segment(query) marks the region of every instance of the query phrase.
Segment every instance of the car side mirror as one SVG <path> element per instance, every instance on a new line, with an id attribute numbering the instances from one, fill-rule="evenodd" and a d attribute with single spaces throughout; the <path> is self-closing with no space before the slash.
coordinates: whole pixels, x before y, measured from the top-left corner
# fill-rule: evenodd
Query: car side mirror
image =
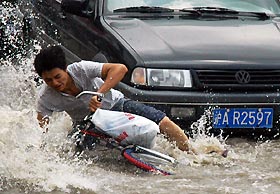
<path id="1" fill-rule="evenodd" d="M 61 3 L 61 7 L 62 11 L 76 15 L 84 17 L 91 17 L 93 12 L 89 6 L 89 0 L 62 0 Z"/>

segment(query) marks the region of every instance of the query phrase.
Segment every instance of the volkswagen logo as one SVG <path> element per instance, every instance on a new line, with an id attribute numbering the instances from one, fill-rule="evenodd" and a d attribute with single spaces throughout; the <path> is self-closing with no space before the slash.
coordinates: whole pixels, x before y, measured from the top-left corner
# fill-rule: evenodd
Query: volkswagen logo
<path id="1" fill-rule="evenodd" d="M 238 83 L 242 84 L 246 84 L 249 83 L 251 78 L 249 73 L 247 71 L 241 70 L 237 72 L 236 71 L 235 77 Z"/>

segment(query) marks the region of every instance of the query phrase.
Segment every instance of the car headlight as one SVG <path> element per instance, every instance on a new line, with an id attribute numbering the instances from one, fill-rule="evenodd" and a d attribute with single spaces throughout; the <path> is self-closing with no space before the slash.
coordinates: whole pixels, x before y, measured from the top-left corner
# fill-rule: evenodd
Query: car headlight
<path id="1" fill-rule="evenodd" d="M 132 73 L 131 82 L 138 85 L 154 86 L 173 87 L 185 87 L 189 88 L 192 87 L 192 82 L 191 75 L 189 70 L 171 69 L 162 69 L 142 68 L 138 67 L 137 69 L 136 67 Z"/>

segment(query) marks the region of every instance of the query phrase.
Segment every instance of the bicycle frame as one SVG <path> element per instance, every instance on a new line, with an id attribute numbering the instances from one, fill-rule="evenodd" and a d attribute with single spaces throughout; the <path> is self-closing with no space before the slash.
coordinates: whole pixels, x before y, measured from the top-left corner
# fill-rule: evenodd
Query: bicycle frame
<path id="1" fill-rule="evenodd" d="M 105 145 L 107 147 L 111 148 L 115 148 L 121 151 L 121 154 L 130 162 L 134 165 L 146 171 L 159 172 L 164 175 L 168 175 L 172 174 L 168 172 L 160 169 L 159 168 L 140 159 L 133 156 L 133 153 L 138 153 L 147 154 L 156 158 L 164 160 L 172 164 L 176 164 L 177 163 L 176 159 L 156 151 L 141 146 L 135 145 L 131 145 L 125 146 L 121 145 L 118 139 L 114 138 L 106 133 L 107 132 L 102 131 L 95 127 L 95 125 L 91 120 L 91 116 L 95 113 L 90 113 L 92 114 L 87 115 L 84 120 L 85 124 L 84 129 L 77 129 L 83 134 L 84 138 L 87 134 L 88 135 L 94 138 L 99 142 L 102 141 Z M 99 100 L 101 101 L 104 96 L 103 94 L 96 92 L 88 91 L 84 91 L 79 94 L 75 97 L 78 98 L 84 94 L 97 95 Z"/>

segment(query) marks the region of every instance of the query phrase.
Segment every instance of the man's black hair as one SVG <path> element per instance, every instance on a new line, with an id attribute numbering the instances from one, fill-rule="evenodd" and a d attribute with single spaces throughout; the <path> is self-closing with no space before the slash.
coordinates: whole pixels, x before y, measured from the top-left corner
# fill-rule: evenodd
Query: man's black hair
<path id="1" fill-rule="evenodd" d="M 59 68 L 63 70 L 66 70 L 67 66 L 65 56 L 65 54 L 63 50 L 60 46 L 50 46 L 46 48 L 41 50 L 39 54 L 35 57 L 34 64 L 35 69 L 39 76 L 41 77 L 43 72 L 45 71 L 49 71 L 55 68 Z"/>

